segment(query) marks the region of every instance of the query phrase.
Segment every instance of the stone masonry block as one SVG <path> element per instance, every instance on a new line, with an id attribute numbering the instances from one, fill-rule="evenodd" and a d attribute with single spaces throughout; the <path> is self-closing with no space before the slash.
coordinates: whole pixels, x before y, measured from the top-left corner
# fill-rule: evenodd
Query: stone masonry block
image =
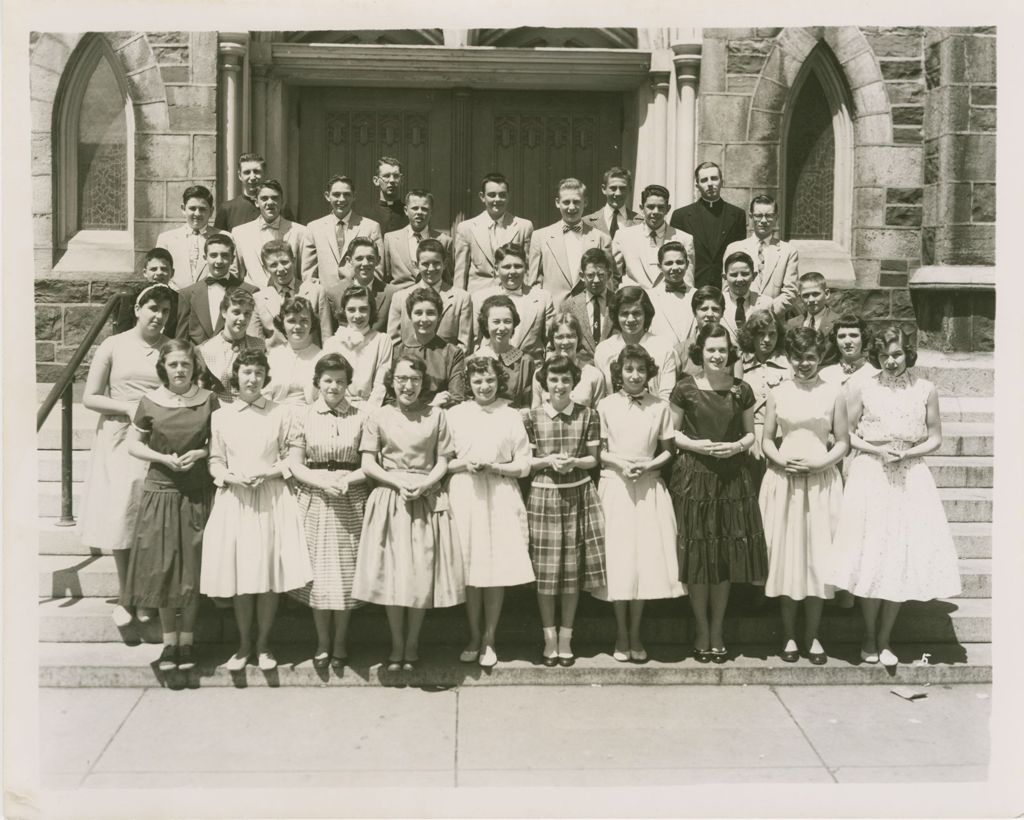
<path id="1" fill-rule="evenodd" d="M 956 225 L 937 231 L 935 247 L 936 263 L 941 264 L 989 265 L 994 264 L 995 250 L 995 225 Z"/>
<path id="2" fill-rule="evenodd" d="M 53 201 L 52 177 L 50 174 L 33 176 L 31 185 L 32 195 L 32 211 L 33 215 L 48 214 L 52 215 Z"/>
<path id="3" fill-rule="evenodd" d="M 920 254 L 920 236 L 918 231 L 905 229 L 890 228 L 886 229 L 854 229 L 854 235 L 855 255 L 877 259 L 898 257 L 909 258 L 918 258 Z"/>
<path id="4" fill-rule="evenodd" d="M 937 185 L 938 201 L 938 225 L 946 225 L 971 222 L 972 196 L 972 185 L 968 182 L 963 183 L 946 183 Z"/>
<path id="5" fill-rule="evenodd" d="M 88 293 L 88 283 L 79 281 L 70 281 L 54 278 L 52 279 L 39 279 L 35 281 L 35 303 L 40 304 L 83 303 L 87 301 Z"/>
<path id="6" fill-rule="evenodd" d="M 866 292 L 857 288 L 849 288 L 851 289 L 836 290 L 832 291 L 832 297 L 830 301 L 830 306 L 833 311 L 839 315 L 850 313 L 858 316 L 862 313 L 864 298 Z"/>
<path id="7" fill-rule="evenodd" d="M 925 87 L 923 83 L 919 82 L 890 82 L 886 84 L 890 100 L 893 105 L 923 105 L 925 102 Z"/>
<path id="8" fill-rule="evenodd" d="M 937 185 L 926 185 L 924 189 L 923 206 L 923 224 L 926 226 L 936 226 L 939 222 L 939 189 Z"/>
<path id="9" fill-rule="evenodd" d="M 215 86 L 173 85 L 167 85 L 166 90 L 171 129 L 187 131 L 202 130 L 214 131 L 216 127 L 216 102 L 217 90 Z"/>
<path id="10" fill-rule="evenodd" d="M 864 34 L 876 55 L 880 57 L 899 57 L 908 58 L 920 56 L 923 49 L 923 30 L 919 27 L 895 27 L 891 28 L 879 28 L 865 29 Z"/>
<path id="11" fill-rule="evenodd" d="M 123 281 L 98 280 L 90 282 L 90 303 L 103 305 L 110 297 L 118 293 L 122 293 L 135 287 L 139 280 L 133 275 L 127 275 Z"/>
<path id="12" fill-rule="evenodd" d="M 53 100 L 43 100 L 31 99 L 30 103 L 31 119 L 31 132 L 41 132 L 48 131 L 52 128 L 53 104 Z"/>
<path id="13" fill-rule="evenodd" d="M 883 272 L 887 272 L 891 273 L 898 272 L 906 273 L 908 270 L 908 263 L 906 259 L 882 259 L 880 262 L 880 268 Z"/>
<path id="14" fill-rule="evenodd" d="M 164 181 L 157 181 L 137 180 L 135 184 L 135 204 L 137 216 L 145 218 L 149 217 L 164 218 L 168 215 L 165 205 L 167 186 Z"/>
<path id="15" fill-rule="evenodd" d="M 192 81 L 199 83 L 217 83 L 217 69 L 218 49 L 217 36 L 216 32 L 191 32 L 191 49 Z"/>
<path id="16" fill-rule="evenodd" d="M 934 184 L 940 181 L 941 173 L 941 145 L 940 140 L 936 139 L 924 141 L 924 181 L 926 185 Z"/>
<path id="17" fill-rule="evenodd" d="M 882 271 L 879 276 L 879 285 L 884 288 L 903 288 L 907 287 L 908 281 L 908 273 L 895 273 Z"/>
<path id="18" fill-rule="evenodd" d="M 875 185 L 887 187 L 919 187 L 922 183 L 923 160 L 921 148 L 911 147 L 897 147 L 868 146 L 855 148 L 856 185 Z"/>
<path id="19" fill-rule="evenodd" d="M 922 210 L 920 207 L 908 206 L 890 206 L 886 208 L 885 225 L 891 227 L 919 227 L 922 222 Z"/>
<path id="20" fill-rule="evenodd" d="M 862 51 L 843 65 L 843 69 L 851 89 L 861 88 L 879 80 L 879 67 L 874 55 L 869 51 Z"/>
<path id="21" fill-rule="evenodd" d="M 767 57 L 773 46 L 773 41 L 768 39 L 747 39 L 743 40 L 730 40 L 727 44 L 727 74 L 759 74 L 766 61 Z"/>
<path id="22" fill-rule="evenodd" d="M 997 104 L 997 99 L 996 86 L 980 85 L 972 85 L 970 89 L 970 102 L 972 106 L 985 105 L 993 106 Z"/>
<path id="23" fill-rule="evenodd" d="M 880 114 L 889 115 L 889 102 L 885 82 L 879 81 L 853 90 L 854 111 L 857 118 L 873 114 Z"/>
<path id="24" fill-rule="evenodd" d="M 914 205 L 921 205 L 923 198 L 923 188 L 916 187 L 914 188 L 890 188 L 886 190 L 886 203 L 891 204 Z"/>
<path id="25" fill-rule="evenodd" d="M 84 340 L 90 328 L 102 311 L 102 307 L 90 305 L 77 305 L 64 308 L 63 335 L 63 345 L 68 346 L 76 346 Z"/>
<path id="26" fill-rule="evenodd" d="M 193 140 L 192 177 L 196 178 L 205 177 L 215 177 L 217 172 L 216 135 L 194 135 Z"/>
<path id="27" fill-rule="evenodd" d="M 35 357 L 37 362 L 53 362 L 55 357 L 55 344 L 52 342 L 44 342 L 36 341 L 35 348 Z"/>
<path id="28" fill-rule="evenodd" d="M 33 247 L 47 246 L 51 244 L 53 240 L 53 221 L 51 213 L 41 213 L 37 214 L 33 214 Z"/>
<path id="29" fill-rule="evenodd" d="M 938 87 L 941 83 L 941 39 L 934 42 L 928 43 L 925 50 L 924 61 L 924 77 L 926 88 L 930 90 Z"/>
<path id="30" fill-rule="evenodd" d="M 54 305 L 35 305 L 35 338 L 41 340 L 60 340 L 61 322 L 61 308 Z"/>
<path id="31" fill-rule="evenodd" d="M 996 132 L 996 125 L 997 109 L 993 107 L 971 107 L 970 112 L 970 130 L 974 132 Z"/>
<path id="32" fill-rule="evenodd" d="M 183 45 L 152 45 L 152 51 L 157 63 L 162 66 L 165 65 L 175 65 L 188 66 L 190 59 L 190 48 L 187 43 Z"/>
<path id="33" fill-rule="evenodd" d="M 828 27 L 823 31 L 824 38 L 833 51 L 840 64 L 845 64 L 860 53 L 869 50 L 869 45 L 860 29 L 855 26 L 843 26 L 839 27 Z"/>
<path id="34" fill-rule="evenodd" d="M 781 115 L 774 112 L 765 112 L 753 109 L 750 113 L 750 119 L 748 135 L 748 140 L 759 142 L 779 142 L 781 138 Z"/>
<path id="35" fill-rule="evenodd" d="M 33 175 L 49 175 L 52 171 L 52 140 L 49 132 L 33 133 L 31 139 L 31 159 Z"/>
<path id="36" fill-rule="evenodd" d="M 737 145 L 727 145 L 725 151 L 725 166 L 728 170 L 730 181 L 735 185 L 761 186 L 778 184 L 777 146 L 739 144 Z"/>
<path id="37" fill-rule="evenodd" d="M 888 318 L 890 314 L 890 300 L 888 291 L 882 290 L 870 290 L 864 293 L 860 316 L 867 320 Z"/>
<path id="38" fill-rule="evenodd" d="M 923 129 L 919 126 L 896 126 L 893 130 L 893 142 L 896 144 L 911 144 L 916 145 L 920 144 L 923 138 Z"/>
<path id="39" fill-rule="evenodd" d="M 995 181 L 996 167 L 995 163 L 996 139 L 995 135 L 950 135 L 939 140 L 940 148 L 940 172 L 944 180 L 953 181 Z"/>
<path id="40" fill-rule="evenodd" d="M 180 212 L 177 219 L 171 218 L 160 220 L 149 220 L 137 219 L 135 223 L 134 245 L 136 250 L 147 251 L 155 246 L 158 237 L 161 232 L 172 228 L 181 223 Z"/>
<path id="41" fill-rule="evenodd" d="M 854 258 L 853 263 L 857 288 L 868 288 L 877 286 L 880 274 L 879 264 L 878 260 L 867 259 L 863 258 Z M 854 313 L 860 315 L 859 307 Z"/>
<path id="42" fill-rule="evenodd" d="M 788 89 L 769 80 L 761 79 L 758 83 L 752 105 L 762 110 L 782 112 L 788 95 Z"/>
<path id="43" fill-rule="evenodd" d="M 187 83 L 190 78 L 190 70 L 188 66 L 174 65 L 170 66 L 160 66 L 159 69 L 161 78 L 165 84 L 178 84 Z"/>
<path id="44" fill-rule="evenodd" d="M 897 289 L 892 291 L 890 295 L 891 301 L 890 315 L 897 319 L 905 320 L 915 318 L 915 313 L 909 291 L 905 289 Z"/>
<path id="45" fill-rule="evenodd" d="M 973 83 L 994 83 L 996 79 L 996 42 L 995 38 L 984 36 L 971 36 L 966 43 L 966 79 Z"/>
<path id="46" fill-rule="evenodd" d="M 144 134 L 136 136 L 136 178 L 156 180 L 179 178 L 186 174 L 191 151 L 191 138 L 187 135 L 149 135 Z"/>
<path id="47" fill-rule="evenodd" d="M 169 129 L 169 120 L 166 102 L 162 100 L 158 102 L 153 102 L 134 106 L 136 117 L 136 127 L 137 133 L 154 133 L 164 132 Z"/>
<path id="48" fill-rule="evenodd" d="M 931 91 L 928 96 L 928 102 L 925 108 L 924 125 L 926 139 L 933 139 L 949 133 L 968 130 L 969 120 L 969 88 L 965 86 L 946 86 Z"/>
<path id="49" fill-rule="evenodd" d="M 33 99 L 53 101 L 56 97 L 61 77 L 60 73 L 44 68 L 34 68 L 30 74 L 30 94 Z"/>
<path id="50" fill-rule="evenodd" d="M 791 82 L 787 80 L 786 73 L 784 69 L 784 53 L 780 48 L 773 47 L 761 71 L 761 76 L 771 80 L 784 86 L 789 86 Z"/>
<path id="51" fill-rule="evenodd" d="M 937 229 L 932 227 L 922 228 L 922 239 L 921 243 L 922 265 L 928 265 L 935 264 L 937 260 L 936 247 L 936 237 Z"/>
<path id="52" fill-rule="evenodd" d="M 917 125 L 922 125 L 924 120 L 924 107 L 915 105 L 909 106 L 900 106 L 892 105 L 891 110 L 894 126 Z"/>
<path id="53" fill-rule="evenodd" d="M 882 77 L 886 80 L 916 80 L 923 77 L 923 61 L 919 59 L 905 60 L 884 59 L 879 61 Z"/>
<path id="54" fill-rule="evenodd" d="M 66 65 L 71 53 L 71 49 L 67 43 L 50 33 L 43 33 L 35 42 L 30 44 L 30 50 L 33 72 L 38 69 L 44 69 L 57 74 L 61 73 Z"/>
<path id="55" fill-rule="evenodd" d="M 700 137 L 701 141 L 722 142 L 732 142 L 746 139 L 747 127 L 747 114 L 749 106 L 749 98 L 738 95 L 710 94 L 704 96 L 702 100 L 703 105 L 700 126 Z"/>
<path id="56" fill-rule="evenodd" d="M 151 103 L 165 100 L 165 93 L 164 84 L 158 68 L 154 65 L 146 69 L 127 77 L 131 98 L 135 104 Z"/>
<path id="57" fill-rule="evenodd" d="M 859 116 L 854 120 L 855 140 L 857 145 L 887 145 L 892 142 L 891 133 L 891 120 L 887 114 L 878 114 L 867 116 Z"/>
<path id="58" fill-rule="evenodd" d="M 140 37 L 129 41 L 118 49 L 118 54 L 126 72 L 136 72 L 155 63 L 154 56 L 145 37 Z"/>
<path id="59" fill-rule="evenodd" d="M 712 38 L 705 28 L 705 37 L 701 57 L 701 63 L 699 85 L 700 96 L 710 93 L 716 93 L 726 91 L 726 67 L 727 57 L 725 40 Z"/>
<path id="60" fill-rule="evenodd" d="M 190 39 L 188 31 L 167 31 L 165 32 L 146 32 L 146 40 L 153 45 L 182 44 L 188 44 Z"/>
<path id="61" fill-rule="evenodd" d="M 995 184 L 979 183 L 973 184 L 971 221 L 977 223 L 981 222 L 992 223 L 996 222 L 996 188 Z"/>
<path id="62" fill-rule="evenodd" d="M 757 76 L 745 75 L 729 75 L 726 82 L 727 90 L 730 94 L 735 93 L 753 96 L 759 79 Z"/>
<path id="63" fill-rule="evenodd" d="M 937 85 L 948 85 L 965 82 L 967 77 L 966 37 L 954 35 L 939 43 L 938 73 Z"/>
<path id="64" fill-rule="evenodd" d="M 779 47 L 783 49 L 787 55 L 792 57 L 797 63 L 802 63 L 807 56 L 817 44 L 817 38 L 805 29 L 798 27 L 786 27 L 779 35 L 777 41 Z"/>
<path id="65" fill-rule="evenodd" d="M 883 227 L 885 212 L 885 189 L 876 187 L 861 187 L 854 190 L 854 224 L 858 227 Z"/>

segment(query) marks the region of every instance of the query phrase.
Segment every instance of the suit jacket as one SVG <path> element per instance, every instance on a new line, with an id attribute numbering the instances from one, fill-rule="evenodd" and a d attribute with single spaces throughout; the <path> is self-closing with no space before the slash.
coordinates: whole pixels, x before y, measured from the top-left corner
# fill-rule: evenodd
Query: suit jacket
<path id="1" fill-rule="evenodd" d="M 824 336 L 828 337 L 832 327 L 839 317 L 827 304 L 820 313 L 815 318 L 815 326 Z M 785 322 L 787 331 L 792 328 L 802 327 L 806 319 L 806 311 L 805 311 Z"/>
<path id="2" fill-rule="evenodd" d="M 722 266 L 726 248 L 731 242 L 743 240 L 746 235 L 746 214 L 742 209 L 721 199 L 724 208 L 718 236 L 705 236 L 703 219 L 699 209 L 705 207 L 698 201 L 673 211 L 670 221 L 671 225 L 692 235 L 696 253 L 695 267 L 693 284 L 697 287 L 709 285 L 721 288 Z"/>
<path id="3" fill-rule="evenodd" d="M 524 286 L 520 294 L 510 295 L 520 317 L 520 323 L 514 331 L 511 342 L 512 346 L 519 348 L 539 362 L 543 361 L 547 326 L 554 317 L 555 312 L 550 294 L 542 288 L 531 288 Z M 486 298 L 493 295 L 509 295 L 498 284 L 471 293 L 473 315 L 478 316 L 482 305 Z"/>
<path id="4" fill-rule="evenodd" d="M 584 216 L 582 221 L 606 234 L 611 238 L 610 231 L 610 226 L 605 216 L 605 209 L 603 205 L 599 210 Z M 627 221 L 619 223 L 618 228 L 620 230 L 625 227 L 637 224 L 644 220 L 635 212 L 626 207 L 627 215 Z"/>
<path id="5" fill-rule="evenodd" d="M 279 227 L 276 233 L 262 227 L 265 223 L 260 218 L 236 227 L 232 232 L 236 245 L 236 257 L 239 275 L 259 288 L 266 287 L 269 283 L 269 276 L 263 267 L 260 252 L 266 243 L 277 238 L 276 234 L 291 247 L 297 266 L 301 265 L 303 246 L 306 241 L 308 230 L 304 225 L 287 220 L 283 216 L 279 218 Z"/>
<path id="6" fill-rule="evenodd" d="M 464 351 L 468 352 L 475 331 L 472 304 L 469 294 L 463 290 L 443 283 L 439 294 L 442 298 L 443 308 L 438 327 L 437 335 L 449 343 L 461 345 Z M 415 335 L 406 311 L 407 297 L 417 288 L 408 286 L 395 291 L 391 300 L 387 323 L 387 332 L 394 343 L 403 342 L 409 344 L 415 342 Z"/>
<path id="7" fill-rule="evenodd" d="M 231 232 L 234 228 L 251 221 L 259 217 L 259 210 L 254 201 L 248 198 L 242 193 L 232 199 L 226 201 L 216 208 L 214 227 L 222 232 Z M 288 205 L 284 204 L 281 209 L 281 215 L 288 220 L 294 220 L 294 216 Z"/>
<path id="8" fill-rule="evenodd" d="M 338 251 L 336 229 L 337 219 L 332 212 L 309 223 L 302 256 L 302 280 L 317 277 L 325 287 L 338 284 L 342 280 L 353 277 L 350 263 L 341 264 L 345 254 Z M 367 237 L 376 244 L 381 261 L 378 267 L 378 275 L 382 277 L 384 246 L 379 223 L 353 212 L 350 216 L 345 236 L 347 246 L 357 236 Z"/>
<path id="9" fill-rule="evenodd" d="M 194 284 L 204 278 L 209 271 L 204 256 L 204 246 L 207 238 L 223 232 L 209 226 L 202 232 L 199 242 L 200 253 L 194 274 L 191 269 L 188 240 L 191 230 L 186 226 L 179 226 L 174 229 L 160 233 L 155 246 L 168 250 L 172 257 L 174 268 L 174 275 L 169 284 L 174 288 L 179 290 Z"/>
<path id="10" fill-rule="evenodd" d="M 491 218 L 485 211 L 473 218 L 462 222 L 456 227 L 453 241 L 454 251 L 454 285 L 471 293 L 495 284 L 495 268 L 490 233 Z M 533 232 L 533 224 L 528 220 L 506 213 L 501 220 L 496 244 L 499 246 L 511 242 L 521 244 L 528 253 Z"/>
<path id="11" fill-rule="evenodd" d="M 271 345 L 286 342 L 285 338 L 275 327 L 273 321 L 280 311 L 283 301 L 279 291 L 271 285 L 254 292 L 255 307 L 248 331 L 251 335 L 270 340 Z M 303 297 L 310 301 L 314 314 L 318 318 L 320 327 L 319 333 L 314 333 L 314 341 L 322 347 L 322 341 L 331 337 L 336 329 L 330 304 L 319 281 L 315 280 L 308 280 L 298 285 L 293 295 Z"/>
<path id="12" fill-rule="evenodd" d="M 370 219 L 378 223 L 380 227 L 382 235 L 399 230 L 408 224 L 409 220 L 405 212 L 404 202 L 401 198 L 393 203 L 388 203 L 380 199 L 378 190 L 378 195 L 372 204 L 367 207 Z"/>
<path id="13" fill-rule="evenodd" d="M 576 293 L 567 297 L 560 307 L 562 311 L 568 310 L 576 316 L 580 323 L 583 333 L 578 346 L 579 353 L 585 358 L 592 359 L 597 344 L 609 337 L 613 331 L 608 308 L 608 301 L 613 291 L 608 290 L 602 299 L 601 312 L 601 329 L 600 338 L 595 339 L 593 335 L 593 324 L 588 312 L 589 293 L 585 292 Z"/>
<path id="14" fill-rule="evenodd" d="M 642 222 L 618 231 L 612 243 L 613 256 L 621 276 L 628 277 L 643 288 L 650 289 L 662 281 L 663 275 L 658 265 L 657 254 L 660 246 L 652 246 L 649 239 L 650 231 L 646 224 Z M 689 261 L 685 281 L 688 287 L 693 287 L 694 265 L 694 241 L 691 235 L 667 225 L 660 245 L 672 241 L 680 242 L 686 250 Z"/>
<path id="15" fill-rule="evenodd" d="M 177 339 L 187 339 L 197 346 L 221 331 L 223 327 L 223 316 L 218 316 L 216 323 L 211 325 L 208 290 L 208 279 L 204 279 L 178 292 L 177 321 L 175 335 Z M 225 291 L 230 292 L 238 288 L 243 288 L 253 293 L 258 289 L 249 282 L 241 282 L 236 278 L 231 278 L 225 285 Z"/>
<path id="16" fill-rule="evenodd" d="M 371 288 L 374 294 L 375 306 L 375 318 L 371 325 L 372 329 L 382 332 L 386 331 L 392 297 L 399 289 L 391 285 L 386 285 L 378 279 L 374 279 Z M 351 278 L 344 278 L 331 285 L 322 285 L 324 294 L 330 308 L 335 330 L 345 324 L 341 306 L 341 299 L 347 289 L 357 283 Z"/>
<path id="17" fill-rule="evenodd" d="M 764 266 L 761 272 L 757 273 L 750 289 L 772 299 L 774 312 L 780 316 L 786 316 L 795 304 L 798 296 L 798 250 L 792 245 L 772 237 L 764 249 Z M 754 262 L 756 270 L 757 261 L 758 239 L 752 235 L 744 240 L 730 243 L 724 252 L 723 261 L 735 252 L 742 251 L 750 255 Z"/>
<path id="18" fill-rule="evenodd" d="M 694 329 L 695 319 L 691 305 L 693 290 L 689 289 L 684 293 L 670 293 L 665 290 L 664 282 L 648 291 L 648 295 L 655 309 L 655 313 L 649 331 L 654 335 L 669 341 L 676 352 L 678 361 L 682 363 L 686 360 Z"/>
<path id="19" fill-rule="evenodd" d="M 408 225 L 400 229 L 384 234 L 383 241 L 383 275 L 386 282 L 407 288 L 418 280 L 419 275 L 415 257 L 411 254 L 412 230 Z M 446 280 L 452 268 L 452 238 L 443 232 L 428 228 L 425 238 L 436 239 L 444 246 L 446 258 Z"/>
<path id="20" fill-rule="evenodd" d="M 734 340 L 738 340 L 739 328 L 735 320 L 736 302 L 726 288 L 723 288 L 723 297 L 725 301 L 725 309 L 720 324 L 730 332 Z M 745 314 L 748 319 L 754 312 L 767 310 L 774 312 L 774 304 L 771 298 L 758 292 L 752 288 L 749 291 L 745 301 Z"/>
<path id="21" fill-rule="evenodd" d="M 550 293 L 556 311 L 579 282 L 580 269 L 572 270 L 566 253 L 564 238 L 563 223 L 559 222 L 534 232 L 530 246 L 528 271 L 526 281 L 531 287 L 536 286 L 542 287 Z M 585 223 L 581 225 L 580 235 L 583 252 L 595 247 L 603 249 L 610 253 L 611 240 L 606 234 Z"/>

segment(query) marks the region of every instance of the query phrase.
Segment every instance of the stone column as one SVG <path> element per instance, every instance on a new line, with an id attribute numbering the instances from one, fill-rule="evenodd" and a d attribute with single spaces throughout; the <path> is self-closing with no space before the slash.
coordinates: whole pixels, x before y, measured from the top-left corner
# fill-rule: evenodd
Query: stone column
<path id="1" fill-rule="evenodd" d="M 652 70 L 649 75 L 649 79 L 653 97 L 653 127 L 652 132 L 653 142 L 650 168 L 653 178 L 657 183 L 668 187 L 668 181 L 666 176 L 667 166 L 668 135 L 667 128 L 668 93 L 670 82 L 670 72 L 666 70 Z"/>
<path id="2" fill-rule="evenodd" d="M 671 34 L 671 44 L 678 96 L 676 111 L 675 190 L 680 203 L 689 201 L 692 188 L 692 173 L 697 161 L 696 149 L 697 99 L 702 47 L 702 29 L 674 29 Z"/>
<path id="3" fill-rule="evenodd" d="M 238 196 L 240 183 L 235 172 L 238 159 L 242 152 L 243 124 L 242 120 L 243 106 L 243 81 L 242 70 L 248 47 L 248 32 L 222 32 L 219 36 L 220 74 L 220 91 L 218 132 L 220 137 L 220 150 L 221 162 L 219 170 L 220 184 L 220 202 Z"/>

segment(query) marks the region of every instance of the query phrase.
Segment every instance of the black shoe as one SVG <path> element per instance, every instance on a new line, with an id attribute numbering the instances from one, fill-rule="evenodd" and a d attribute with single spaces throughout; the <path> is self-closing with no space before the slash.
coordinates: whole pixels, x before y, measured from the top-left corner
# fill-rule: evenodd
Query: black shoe
<path id="1" fill-rule="evenodd" d="M 785 648 L 781 651 L 779 656 L 781 660 L 787 663 L 794 663 L 798 661 L 799 657 L 799 649 L 794 649 L 788 652 Z"/>
<path id="2" fill-rule="evenodd" d="M 330 665 L 331 657 L 327 652 L 317 654 L 313 657 L 312 662 L 313 668 L 316 670 L 324 670 Z"/>
<path id="3" fill-rule="evenodd" d="M 559 655 L 557 658 L 557 662 L 559 666 L 566 668 L 574 666 L 575 661 L 575 655 L 563 656 Z"/>
<path id="4" fill-rule="evenodd" d="M 176 646 L 166 645 L 163 649 L 158 662 L 158 669 L 163 672 L 173 671 L 177 668 L 178 650 Z"/>
<path id="5" fill-rule="evenodd" d="M 728 650 L 723 646 L 722 648 L 712 648 L 709 652 L 711 660 L 717 664 L 721 664 L 725 663 L 728 657 Z"/>
<path id="6" fill-rule="evenodd" d="M 177 663 L 178 669 L 185 671 L 193 669 L 195 666 L 194 649 L 193 645 L 183 645 L 178 648 L 178 661 Z"/>
<path id="7" fill-rule="evenodd" d="M 557 654 L 550 657 L 542 655 L 542 662 L 544 666 L 550 668 L 558 666 L 559 660 Z"/>
<path id="8" fill-rule="evenodd" d="M 709 649 L 701 649 L 694 647 L 694 659 L 703 664 L 709 663 L 711 660 L 711 653 Z"/>

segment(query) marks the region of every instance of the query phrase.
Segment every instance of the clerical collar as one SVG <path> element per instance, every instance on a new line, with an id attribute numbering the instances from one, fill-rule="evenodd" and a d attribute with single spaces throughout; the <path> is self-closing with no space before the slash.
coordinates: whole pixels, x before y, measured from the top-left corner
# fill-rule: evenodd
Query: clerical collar
<path id="1" fill-rule="evenodd" d="M 700 201 L 704 206 L 710 210 L 715 210 L 721 207 L 723 200 L 720 198 L 713 201 L 708 200 L 701 196 Z"/>

